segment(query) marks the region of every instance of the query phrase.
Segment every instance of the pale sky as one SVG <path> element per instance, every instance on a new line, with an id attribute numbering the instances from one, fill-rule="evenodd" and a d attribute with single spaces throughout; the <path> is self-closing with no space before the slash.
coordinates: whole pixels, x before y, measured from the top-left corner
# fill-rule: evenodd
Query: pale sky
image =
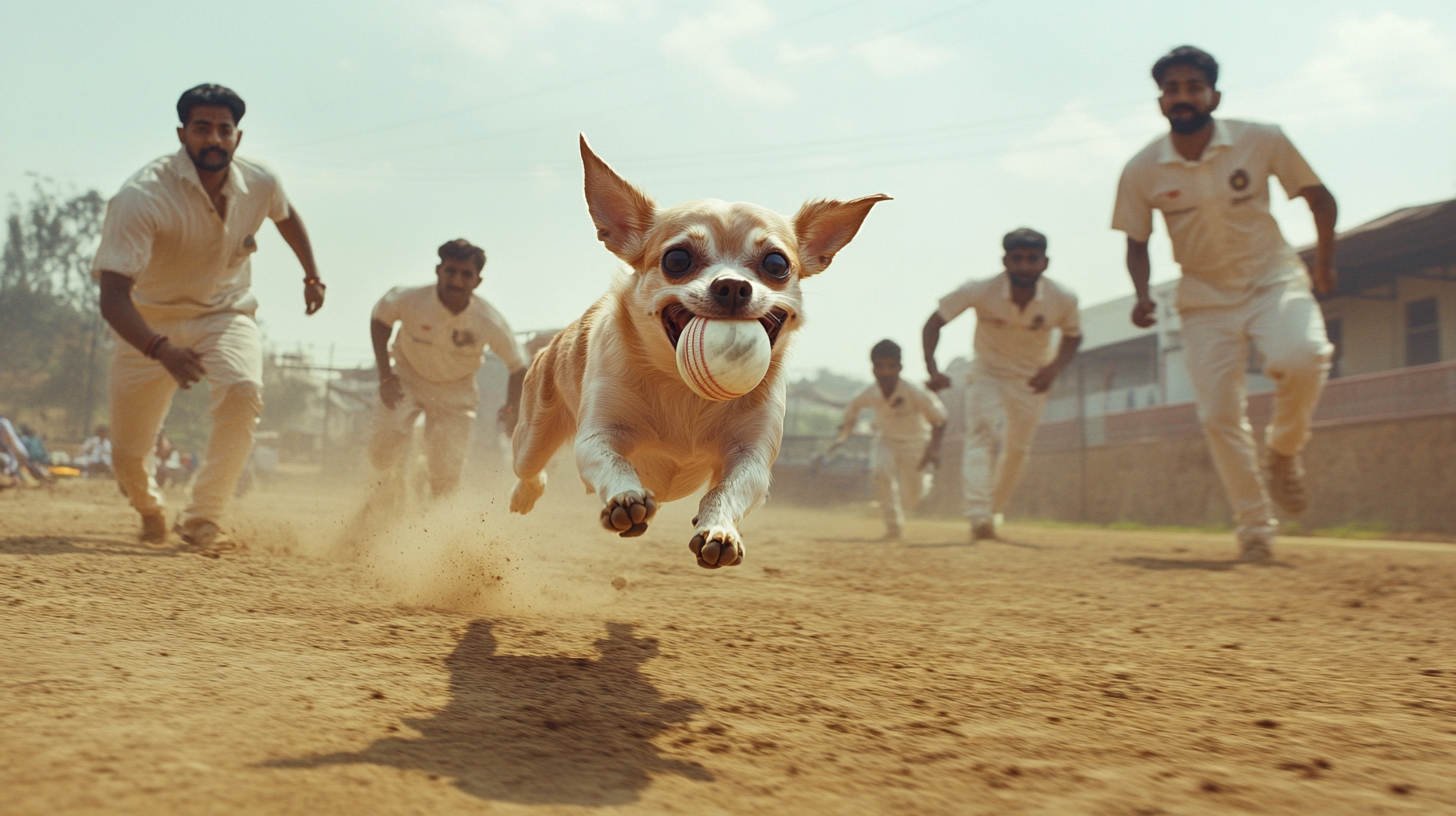
<path id="1" fill-rule="evenodd" d="M 437 245 L 460 236 L 485 246 L 490 257 L 481 291 L 518 329 L 561 328 L 604 292 L 614 260 L 596 239 L 583 201 L 576 134 L 584 131 L 602 157 L 665 205 L 703 197 L 753 201 L 791 215 L 806 198 L 890 193 L 827 272 L 805 283 L 808 322 L 793 351 L 791 370 L 831 369 L 867 377 L 867 349 L 884 336 L 918 350 L 918 330 L 941 296 L 968 279 L 999 273 L 1000 235 L 1025 224 L 1050 235 L 1051 275 L 1074 288 L 1086 306 L 1128 294 L 1121 235 L 1107 228 L 1116 181 L 1126 159 L 1167 128 L 1157 113 L 1150 64 L 1174 45 L 1195 43 L 1220 59 L 1224 116 L 1280 123 L 1338 198 L 1343 229 L 1399 207 L 1456 196 L 1456 4 L 1448 0 L 1349 2 L 1342 0 L 1227 0 L 1221 3 L 1024 1 L 998 2 L 539 0 L 337 0 L 305 3 L 262 0 L 230 5 L 0 0 L 0 193 L 25 197 L 32 172 L 109 196 L 145 162 L 176 150 L 174 104 L 181 91 L 203 81 L 229 85 L 248 102 L 241 153 L 272 165 L 309 228 L 329 294 L 322 314 L 304 318 L 299 267 L 273 228 L 264 226 L 253 268 L 261 318 L 271 345 L 349 364 L 368 362 L 368 310 L 391 285 L 431 283 Z M 1278 201 L 1275 211 L 1292 243 L 1313 239 L 1307 208 Z M 941 362 L 969 350 L 970 317 L 949 327 Z M 1177 276 L 1158 226 L 1154 280 Z M 919 352 L 911 351 L 906 373 L 920 376 Z"/>

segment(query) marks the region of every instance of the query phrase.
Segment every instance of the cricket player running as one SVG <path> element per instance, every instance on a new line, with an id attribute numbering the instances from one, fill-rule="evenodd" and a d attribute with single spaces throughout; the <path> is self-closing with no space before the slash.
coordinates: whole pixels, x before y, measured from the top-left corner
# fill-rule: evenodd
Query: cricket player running
<path id="1" fill-rule="evenodd" d="M 1056 377 L 1074 357 L 1081 341 L 1077 296 L 1043 275 L 1049 264 L 1046 236 L 1024 227 L 1007 234 L 1003 240 L 1005 272 L 989 279 L 971 281 L 944 297 L 925 325 L 922 336 L 930 389 L 938 391 L 951 386 L 951 380 L 939 370 L 934 357 L 942 327 L 969 308 L 976 311 L 973 357 L 967 383 L 965 445 L 963 459 L 964 514 L 970 518 L 972 541 L 995 538 L 1000 517 L 1010 499 L 1029 451 L 1050 389 Z M 1053 355 L 1051 329 L 1060 329 L 1060 341 Z"/>
<path id="2" fill-rule="evenodd" d="M 1220 102 L 1217 62 L 1207 52 L 1185 45 L 1156 61 L 1151 73 L 1161 92 L 1159 104 L 1172 132 L 1153 141 L 1127 164 L 1119 184 L 1112 227 L 1127 234 L 1126 264 L 1137 294 L 1131 322 L 1142 328 L 1154 325 L 1156 305 L 1149 295 L 1150 262 L 1147 243 L 1153 228 L 1152 210 L 1161 210 L 1182 274 L 1176 297 L 1186 361 L 1203 430 L 1234 514 L 1241 559 L 1256 562 L 1270 558 L 1277 522 L 1270 498 L 1290 514 L 1302 512 L 1306 501 L 1299 453 L 1309 438 L 1312 416 L 1329 369 L 1332 352 L 1319 306 L 1311 290 L 1311 273 L 1285 241 L 1269 210 L 1269 176 L 1277 176 L 1287 196 L 1307 199 L 1318 234 L 1312 284 L 1315 292 L 1332 293 L 1337 282 L 1333 262 L 1336 201 L 1278 126 L 1212 118 Z M 1246 409 L 1246 373 L 1250 342 L 1264 358 L 1264 371 L 1276 384 L 1273 415 L 1265 433 L 1268 472 L 1266 490 Z"/>
<path id="3" fill-rule="evenodd" d="M 507 397 L 497 419 L 508 429 L 514 428 L 528 359 L 503 316 L 474 292 L 481 285 L 486 256 L 484 250 L 461 238 L 443 244 L 438 250 L 437 281 L 432 285 L 393 288 L 376 304 L 371 317 L 371 337 L 380 379 L 381 404 L 375 414 L 369 450 L 373 465 L 383 471 L 398 469 L 409 446 L 411 432 L 421 412 L 425 417 L 425 444 L 432 494 L 438 497 L 453 491 L 459 484 L 479 399 L 476 377 L 487 346 L 504 361 L 510 373 Z M 396 323 L 401 326 L 392 346 L 393 364 L 387 346 Z"/>
<path id="4" fill-rule="evenodd" d="M 938 464 L 939 445 L 945 428 L 946 412 L 937 396 L 901 379 L 902 355 L 900 346 L 887 338 L 876 344 L 870 354 L 875 382 L 854 398 L 847 407 L 839 434 L 826 453 L 834 451 L 848 439 L 863 409 L 872 409 L 875 419 L 875 434 L 872 444 L 870 462 L 878 501 L 883 511 L 886 528 L 885 541 L 898 540 L 902 534 L 906 505 L 912 512 L 924 497 L 928 487 L 928 467 Z"/>
<path id="5" fill-rule="evenodd" d="M 205 378 L 210 386 L 212 428 L 208 446 L 188 504 L 174 528 L 189 546 L 209 554 L 233 548 L 218 524 L 248 458 L 262 404 L 262 338 L 254 316 L 258 304 L 250 291 L 251 259 L 264 218 L 272 220 L 303 266 L 306 313 L 312 315 L 323 306 L 325 293 L 302 220 L 285 195 L 276 174 L 259 163 L 236 156 L 246 104 L 234 91 L 218 85 L 204 84 L 184 92 L 177 104 L 181 149 L 140 169 L 108 204 L 92 274 L 100 280 L 100 312 L 118 337 L 110 373 L 110 422 L 114 474 L 142 521 L 141 540 L 158 545 L 167 537 L 162 496 L 154 478 L 154 444 L 178 387 L 187 388 Z"/>

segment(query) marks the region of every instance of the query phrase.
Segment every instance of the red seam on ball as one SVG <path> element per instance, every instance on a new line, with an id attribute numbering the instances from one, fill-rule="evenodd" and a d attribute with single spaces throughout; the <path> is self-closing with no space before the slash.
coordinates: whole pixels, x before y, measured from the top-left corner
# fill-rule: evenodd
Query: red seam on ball
<path id="1" fill-rule="evenodd" d="M 705 346 L 706 322 L 700 322 L 689 346 L 689 370 L 699 389 L 711 397 L 715 397 L 721 400 L 728 400 L 737 397 L 714 380 L 708 367 Z"/>

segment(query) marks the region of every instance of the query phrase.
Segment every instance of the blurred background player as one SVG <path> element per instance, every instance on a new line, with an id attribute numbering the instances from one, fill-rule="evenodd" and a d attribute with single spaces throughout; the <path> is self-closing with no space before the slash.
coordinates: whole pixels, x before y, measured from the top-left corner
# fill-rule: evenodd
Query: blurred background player
<path id="1" fill-rule="evenodd" d="M 1270 212 L 1269 176 L 1276 175 L 1289 198 L 1304 197 L 1312 211 L 1318 238 L 1312 279 L 1315 292 L 1332 293 L 1337 282 L 1333 262 L 1336 201 L 1278 126 L 1211 118 L 1222 97 L 1216 89 L 1218 65 L 1208 53 L 1185 45 L 1156 61 L 1151 73 L 1161 91 L 1160 110 L 1169 121 L 1171 133 L 1156 139 L 1129 161 L 1120 180 L 1112 226 L 1127 234 L 1126 264 L 1138 297 L 1131 321 L 1140 328 L 1154 325 L 1156 306 L 1149 293 L 1150 263 L 1147 243 L 1153 228 L 1152 210 L 1161 209 L 1182 274 L 1176 298 L 1185 357 L 1204 433 L 1234 513 L 1242 560 L 1268 560 L 1277 525 L 1270 497 L 1292 515 L 1302 511 L 1306 503 L 1299 453 L 1309 438 L 1312 416 L 1328 373 L 1333 352 L 1318 303 L 1311 292 L 1311 273 L 1284 239 Z M 1265 432 L 1268 461 L 1267 493 L 1246 408 L 1246 375 L 1250 343 L 1263 356 L 1265 374 L 1275 382 L 1274 412 Z"/>
<path id="2" fill-rule="evenodd" d="M 938 464 L 938 451 L 946 420 L 946 411 L 936 396 L 901 378 L 902 364 L 901 347 L 887 338 L 876 344 L 870 354 L 875 382 L 854 398 L 847 407 L 839 435 L 825 454 L 831 453 L 845 442 L 853 431 L 862 410 L 871 409 L 875 419 L 875 434 L 872 444 L 870 462 L 878 500 L 884 513 L 887 540 L 898 540 L 903 532 L 905 510 L 914 511 L 928 490 L 928 467 Z"/>
<path id="3" fill-rule="evenodd" d="M 372 463 L 382 471 L 400 467 L 414 426 L 421 413 L 425 416 L 425 447 L 432 493 L 437 497 L 453 491 L 459 483 L 479 399 L 476 377 L 486 346 L 504 361 L 510 373 L 505 404 L 497 418 L 506 429 L 514 428 L 528 358 L 501 314 L 475 293 L 486 261 L 485 251 L 461 238 L 441 245 L 435 284 L 415 287 L 395 287 L 376 304 L 371 318 L 371 337 L 380 378 L 381 403 L 374 420 L 369 450 Z M 387 348 L 396 323 L 401 326 L 391 348 Z"/>
<path id="4" fill-rule="evenodd" d="M 177 102 L 179 151 L 153 161 L 128 180 L 109 203 L 92 269 L 101 286 L 100 313 L 123 342 L 116 344 L 110 374 L 112 461 L 115 476 L 142 519 L 142 540 L 160 544 L 167 537 L 162 494 L 153 477 L 154 445 L 178 387 L 187 388 L 206 377 L 210 387 L 211 434 L 188 504 L 175 529 L 191 547 L 211 552 L 234 547 L 218 525 L 251 449 L 255 425 L 262 408 L 262 336 L 254 317 L 258 304 L 251 292 L 251 255 L 258 247 L 256 235 L 265 219 L 271 219 L 302 265 L 306 313 L 311 315 L 323 306 L 324 292 L 304 225 L 285 195 L 277 176 L 263 165 L 234 155 L 243 135 L 238 126 L 246 108 L 242 99 L 229 88 L 205 83 L 186 91 Z"/>
<path id="5" fill-rule="evenodd" d="M 1048 265 L 1046 236 L 1024 227 L 1007 234 L 1003 240 L 1005 272 L 994 277 L 969 282 L 943 298 L 923 328 L 923 343 L 930 388 L 935 392 L 952 386 L 949 378 L 939 371 L 935 358 L 941 327 L 968 309 L 975 309 L 977 319 L 966 393 L 966 429 L 963 462 L 964 513 L 970 518 L 972 541 L 995 537 L 1000 515 L 1009 501 L 1032 443 L 1049 390 L 1058 374 L 1074 357 L 1081 341 L 1077 298 L 1071 291 L 1042 276 Z M 1060 329 L 1061 342 L 1053 355 L 1050 330 Z"/>
<path id="6" fill-rule="evenodd" d="M 88 476 L 111 476 L 113 468 L 113 453 L 109 427 L 105 423 L 96 427 L 92 436 L 84 441 L 80 453 L 73 462 L 74 466 L 81 470 L 82 474 Z"/>

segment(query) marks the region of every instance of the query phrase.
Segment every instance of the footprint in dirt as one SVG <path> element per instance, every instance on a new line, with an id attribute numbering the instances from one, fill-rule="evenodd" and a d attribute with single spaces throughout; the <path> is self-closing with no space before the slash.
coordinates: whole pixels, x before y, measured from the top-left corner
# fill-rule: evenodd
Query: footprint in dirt
<path id="1" fill-rule="evenodd" d="M 499 654 L 490 621 L 473 621 L 447 661 L 451 676 L 449 704 L 429 718 L 404 720 L 421 738 L 382 738 L 360 752 L 271 761 L 264 767 L 308 768 L 365 763 L 419 770 L 454 779 L 458 789 L 482 799 L 533 804 L 615 805 L 634 802 L 657 774 L 674 773 L 701 782 L 715 777 L 700 764 L 664 758 L 652 740 L 675 723 L 686 722 L 704 707 L 691 699 L 667 700 L 640 672 L 641 665 L 658 653 L 655 639 L 634 637 L 630 624 L 608 623 L 608 637 L 597 641 L 598 659 Z"/>

